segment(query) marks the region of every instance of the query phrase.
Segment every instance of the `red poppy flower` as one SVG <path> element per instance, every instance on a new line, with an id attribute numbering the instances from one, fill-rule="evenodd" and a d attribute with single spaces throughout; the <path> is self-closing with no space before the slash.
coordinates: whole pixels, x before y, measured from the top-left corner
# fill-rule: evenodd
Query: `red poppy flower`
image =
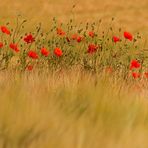
<path id="1" fill-rule="evenodd" d="M 71 38 L 74 40 L 77 40 L 78 35 L 77 34 L 73 34 Z"/>
<path id="2" fill-rule="evenodd" d="M 27 66 L 27 70 L 30 71 L 34 70 L 33 69 L 33 67 L 34 66 L 31 65 Z"/>
<path id="3" fill-rule="evenodd" d="M 0 48 L 4 47 L 3 46 L 3 43 L 1 41 L 0 43 Z"/>
<path id="4" fill-rule="evenodd" d="M 83 39 L 83 37 L 79 36 L 77 38 L 77 42 L 80 43 Z"/>
<path id="5" fill-rule="evenodd" d="M 61 57 L 63 53 L 61 49 L 59 48 L 55 48 L 54 50 L 54 54 L 59 57 Z"/>
<path id="6" fill-rule="evenodd" d="M 32 43 L 36 40 L 35 39 L 32 35 L 33 34 L 30 34 L 26 36 L 25 35 L 24 40 L 27 44 Z"/>
<path id="7" fill-rule="evenodd" d="M 28 54 L 29 57 L 33 59 L 38 59 L 38 54 L 34 51 L 29 51 Z"/>
<path id="8" fill-rule="evenodd" d="M 132 60 L 130 66 L 130 70 L 134 69 L 135 68 L 140 68 L 141 66 L 141 64 L 136 60 Z"/>
<path id="9" fill-rule="evenodd" d="M 17 44 L 12 43 L 8 46 L 16 52 L 19 52 L 19 49 Z"/>
<path id="10" fill-rule="evenodd" d="M 116 36 L 113 36 L 113 42 L 115 42 L 115 43 L 120 41 L 120 38 Z"/>
<path id="11" fill-rule="evenodd" d="M 88 34 L 89 36 L 93 38 L 95 35 L 96 34 L 92 31 L 91 30 Z"/>
<path id="12" fill-rule="evenodd" d="M 88 47 L 88 53 L 92 53 L 96 52 L 96 51 L 98 47 L 99 46 L 93 45 L 95 44 L 90 44 Z"/>
<path id="13" fill-rule="evenodd" d="M 45 48 L 42 48 L 41 50 L 41 54 L 47 57 L 49 55 L 49 51 Z"/>
<path id="14" fill-rule="evenodd" d="M 9 35 L 10 35 L 10 32 L 6 26 L 1 26 L 1 31 L 6 34 Z"/>
<path id="15" fill-rule="evenodd" d="M 134 79 L 140 78 L 140 73 L 133 72 L 132 75 Z"/>
<path id="16" fill-rule="evenodd" d="M 61 36 L 64 36 L 66 34 L 61 28 L 57 28 L 57 34 Z"/>
<path id="17" fill-rule="evenodd" d="M 133 38 L 132 34 L 128 32 L 124 32 L 124 37 L 129 40 L 132 41 L 133 39 Z"/>
<path id="18" fill-rule="evenodd" d="M 106 67 L 105 72 L 111 74 L 113 71 L 112 67 Z"/>
<path id="19" fill-rule="evenodd" d="M 148 72 L 145 72 L 144 74 L 147 79 L 148 77 Z"/>

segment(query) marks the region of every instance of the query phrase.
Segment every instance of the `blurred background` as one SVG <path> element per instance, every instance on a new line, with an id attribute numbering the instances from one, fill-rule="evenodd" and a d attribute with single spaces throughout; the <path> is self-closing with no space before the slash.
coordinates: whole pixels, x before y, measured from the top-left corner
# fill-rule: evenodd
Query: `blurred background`
<path id="1" fill-rule="evenodd" d="M 146 36 L 148 35 L 148 0 L 94 0 L 0 0 L 0 8 L 1 20 L 0 24 L 9 20 L 11 21 L 15 20 L 16 16 L 18 15 L 22 15 L 23 17 L 28 19 L 31 24 L 33 23 L 38 24 L 36 23 L 41 22 L 43 23 L 45 27 L 47 27 L 51 21 L 52 17 L 56 16 L 59 20 L 64 21 L 74 17 L 77 21 L 96 21 L 100 19 L 105 20 L 103 21 L 108 21 L 113 17 L 117 18 L 116 19 L 116 23 L 121 27 L 134 32 L 140 32 Z M 75 7 L 73 10 L 73 5 L 75 5 Z"/>

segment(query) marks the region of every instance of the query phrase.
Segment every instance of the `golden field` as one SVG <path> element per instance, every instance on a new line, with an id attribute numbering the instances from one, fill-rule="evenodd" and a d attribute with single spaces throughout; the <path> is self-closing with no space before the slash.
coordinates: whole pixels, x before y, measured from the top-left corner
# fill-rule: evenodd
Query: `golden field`
<path id="1" fill-rule="evenodd" d="M 125 81 L 117 75 L 111 76 L 104 74 L 98 74 L 98 75 L 83 71 L 78 68 L 52 73 L 44 72 L 39 73 L 35 71 L 20 73 L 9 70 L 0 72 L 0 148 L 148 148 L 148 143 L 147 139 L 148 135 L 148 105 L 147 80 L 143 79 L 139 81 Z M 16 20 L 17 14 L 28 20 L 27 27 L 32 29 L 38 22 L 42 22 L 45 31 L 50 24 L 53 17 L 56 17 L 61 23 L 71 18 L 78 22 L 97 21 L 103 19 L 104 29 L 108 24 L 113 16 L 115 21 L 113 26 L 116 30 L 116 26 L 134 33 L 139 31 L 142 35 L 143 42 L 146 42 L 148 34 L 148 0 L 114 0 L 116 1 L 108 0 L 84 0 L 86 1 L 78 0 L 24 0 L 0 0 L 0 10 L 1 18 L 0 25 L 7 22 L 14 25 Z"/>
<path id="2" fill-rule="evenodd" d="M 67 20 L 68 19 L 73 18 L 73 13 L 75 18 L 78 21 L 95 21 L 100 19 L 108 21 L 113 17 L 117 18 L 116 19 L 117 24 L 118 23 L 120 27 L 123 27 L 129 30 L 138 31 L 139 33 L 139 31 L 147 35 L 148 33 L 147 29 L 148 23 L 148 15 L 147 17 L 148 9 L 148 1 L 146 0 L 141 0 L 143 1 L 137 0 L 113 0 L 115 1 L 109 0 L 104 0 L 103 2 L 100 0 L 84 0 L 86 1 L 80 0 L 46 0 L 26 0 L 24 4 L 24 0 L 1 0 L 0 3 L 1 22 L 15 19 L 17 15 L 21 15 L 25 18 L 27 18 L 29 22 L 42 22 L 46 27 L 50 22 L 52 17 L 56 17 L 61 21 Z M 75 5 L 75 9 L 72 9 L 73 5 Z"/>

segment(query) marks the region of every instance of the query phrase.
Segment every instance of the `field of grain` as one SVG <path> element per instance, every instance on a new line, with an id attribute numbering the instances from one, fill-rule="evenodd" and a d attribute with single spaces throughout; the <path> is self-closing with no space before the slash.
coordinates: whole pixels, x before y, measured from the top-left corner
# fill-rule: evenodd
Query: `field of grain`
<path id="1" fill-rule="evenodd" d="M 41 22 L 47 27 L 50 22 L 52 17 L 56 17 L 61 21 L 63 21 L 72 18 L 74 13 L 75 20 L 80 21 L 95 21 L 101 19 L 105 20 L 103 21 L 108 21 L 110 18 L 115 17 L 117 21 L 116 23 L 120 25 L 120 27 L 122 27 L 135 31 L 143 31 L 141 32 L 147 35 L 148 33 L 147 29 L 148 23 L 148 14 L 147 16 L 148 10 L 148 1 L 146 0 L 141 0 L 143 1 L 137 0 L 113 0 L 115 1 L 109 0 L 104 0 L 103 2 L 100 0 L 84 0 L 86 1 L 80 0 L 55 0 L 57 1 L 51 0 L 26 0 L 24 4 L 24 0 L 5 0 L 3 1 L 1 0 L 0 10 L 1 16 L 1 23 L 4 21 L 10 21 L 8 20 L 14 21 L 17 15 L 22 15 L 23 17 L 28 19 L 28 21 L 34 23 Z M 74 4 L 75 8 L 73 9 Z"/>
<path id="2" fill-rule="evenodd" d="M 148 135 L 148 94 L 147 89 L 148 75 L 147 68 L 148 64 L 147 60 L 148 34 L 148 0 L 113 0 L 84 0 L 25 0 L 0 0 L 0 11 L 1 17 L 0 26 L 7 24 L 9 22 L 8 28 L 15 28 L 18 14 L 21 19 L 27 19 L 25 29 L 20 34 L 24 36 L 26 32 L 32 31 L 35 35 L 35 29 L 40 21 L 42 25 L 41 35 L 48 31 L 53 22 L 53 17 L 56 17 L 57 23 L 61 22 L 65 23 L 72 19 L 74 24 L 83 24 L 97 22 L 96 27 L 101 18 L 101 23 L 100 32 L 94 29 L 98 35 L 94 41 L 88 37 L 86 43 L 78 44 L 75 42 L 70 45 L 65 44 L 65 40 L 61 37 L 53 38 L 57 35 L 52 35 L 52 45 L 47 46 L 46 41 L 40 37 L 47 47 L 51 47 L 55 44 L 64 48 L 71 49 L 70 51 L 77 49 L 81 51 L 74 53 L 75 59 L 72 57 L 69 58 L 64 54 L 69 52 L 63 49 L 64 58 L 60 61 L 53 56 L 49 61 L 45 58 L 40 59 L 36 62 L 27 59 L 24 65 L 23 48 L 30 50 L 32 46 L 34 49 L 41 45 L 35 42 L 35 45 L 27 46 L 23 41 L 18 42 L 21 48 L 19 50 L 13 47 L 16 53 L 6 52 L 9 48 L 8 44 L 17 34 L 9 38 L 5 35 L 1 35 L 0 41 L 6 42 L 3 51 L 0 46 L 0 60 L 3 54 L 8 54 L 8 59 L 4 57 L 0 62 L 0 148 L 148 148 L 148 143 L 147 139 Z M 131 72 L 128 68 L 130 63 L 126 61 L 124 55 L 120 62 L 123 62 L 121 67 L 125 66 L 125 69 L 112 71 L 108 65 L 114 64 L 114 68 L 118 68 L 118 61 L 112 61 L 110 63 L 106 60 L 109 54 L 114 53 L 106 50 L 109 48 L 116 50 L 120 55 L 119 46 L 123 50 L 132 50 L 127 54 L 133 58 L 138 58 L 140 65 L 135 68 L 143 67 L 139 70 L 136 69 L 137 74 L 147 72 L 147 77 L 141 76 L 130 76 Z M 100 35 L 103 31 L 107 32 L 110 26 L 114 31 L 108 35 L 109 39 L 112 33 L 117 33 L 119 28 L 123 30 L 118 34 L 122 38 L 122 31 L 128 31 L 135 35 L 138 31 L 141 35 L 136 45 L 132 42 L 124 40 L 117 46 L 112 43 L 112 39 L 105 43 L 105 39 L 101 42 L 96 40 L 103 36 Z M 99 55 L 100 58 L 85 56 L 78 53 L 83 51 L 88 42 L 98 43 L 102 43 L 102 48 L 106 51 Z M 22 62 L 18 69 L 16 62 L 18 58 Z M 86 65 L 80 65 L 83 58 L 86 59 Z M 97 61 L 106 65 L 98 68 Z M 33 64 L 36 69 L 28 68 L 28 64 Z M 113 17 L 116 20 L 109 26 Z M 73 66 L 70 65 L 70 60 L 73 58 Z M 49 49 L 51 55 L 53 49 Z M 11 65 L 8 67 L 8 60 Z M 77 59 L 81 59 L 78 64 Z M 51 63 L 50 60 L 56 61 Z"/>

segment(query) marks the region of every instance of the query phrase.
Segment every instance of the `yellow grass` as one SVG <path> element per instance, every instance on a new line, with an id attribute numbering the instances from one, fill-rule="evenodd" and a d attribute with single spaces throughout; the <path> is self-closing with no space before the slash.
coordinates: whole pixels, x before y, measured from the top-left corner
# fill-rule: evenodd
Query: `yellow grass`
<path id="1" fill-rule="evenodd" d="M 118 79 L 114 80 L 105 76 L 97 76 L 90 74 L 83 74 L 82 71 L 77 70 L 77 72 L 72 71 L 68 72 L 53 74 L 43 74 L 39 76 L 37 73 L 29 74 L 17 75 L 13 73 L 1 73 L 0 82 L 1 89 L 0 90 L 1 97 L 0 102 L 0 122 L 1 139 L 0 143 L 2 148 L 5 146 L 7 148 L 48 148 L 52 147 L 57 148 L 96 148 L 100 147 L 107 148 L 133 148 L 138 147 L 147 148 L 148 146 L 147 139 L 148 133 L 146 129 L 148 128 L 148 110 L 147 106 L 148 102 L 144 94 L 130 84 L 125 88 L 125 83 Z"/>
<path id="2" fill-rule="evenodd" d="M 117 19 L 117 23 L 123 27 L 124 27 L 129 30 L 138 31 L 142 32 L 147 35 L 148 33 L 147 27 L 148 25 L 148 15 L 147 17 L 148 11 L 148 1 L 146 0 L 112 0 L 84 0 L 86 1 L 80 0 L 29 0 L 25 0 L 25 4 L 23 0 L 1 0 L 0 3 L 1 3 L 0 8 L 1 17 L 1 21 L 12 20 L 19 14 L 28 19 L 29 21 L 34 22 L 42 21 L 45 26 L 47 27 L 51 20 L 51 18 L 55 16 L 61 21 L 67 20 L 73 16 L 71 12 L 72 10 L 72 6 L 74 5 L 76 6 L 73 10 L 76 19 L 80 21 L 83 20 L 87 21 L 87 20 L 91 21 L 95 21 L 100 19 L 101 18 L 108 21 L 111 17 L 115 17 Z"/>

